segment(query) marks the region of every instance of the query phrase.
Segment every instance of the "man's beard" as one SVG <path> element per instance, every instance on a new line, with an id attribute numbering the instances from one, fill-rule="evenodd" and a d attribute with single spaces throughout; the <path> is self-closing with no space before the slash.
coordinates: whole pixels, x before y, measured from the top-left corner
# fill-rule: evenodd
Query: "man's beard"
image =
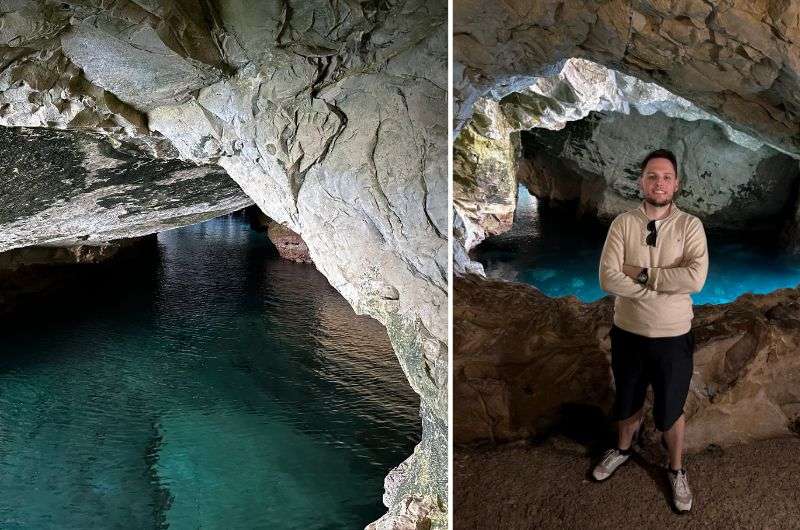
<path id="1" fill-rule="evenodd" d="M 647 203 L 655 207 L 663 207 L 668 205 L 673 202 L 673 198 L 671 196 L 669 199 L 662 202 L 658 202 L 657 200 L 646 197 L 645 200 Z"/>

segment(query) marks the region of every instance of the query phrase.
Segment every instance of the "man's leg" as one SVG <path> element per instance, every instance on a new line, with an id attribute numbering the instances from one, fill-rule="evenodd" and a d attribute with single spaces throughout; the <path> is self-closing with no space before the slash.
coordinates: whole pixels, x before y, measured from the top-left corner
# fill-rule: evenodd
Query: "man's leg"
<path id="1" fill-rule="evenodd" d="M 662 433 L 668 450 L 670 469 L 667 475 L 672 487 L 674 507 L 682 513 L 692 509 L 693 497 L 682 461 L 684 441 L 685 423 L 683 412 L 693 371 L 693 355 L 694 345 L 693 334 L 690 332 L 683 336 L 656 339 L 652 342 L 654 357 L 653 355 L 654 418 L 656 426 Z"/>
<path id="2" fill-rule="evenodd" d="M 612 369 L 616 391 L 613 415 L 617 420 L 618 441 L 617 448 L 624 451 L 629 449 L 633 441 L 633 437 L 640 426 L 643 418 L 645 400 L 648 382 L 645 372 L 644 356 L 641 350 L 642 337 L 632 334 L 614 326 L 611 331 Z"/>
<path id="3" fill-rule="evenodd" d="M 682 458 L 684 442 L 685 422 L 684 415 L 682 414 L 674 423 L 663 435 L 669 452 L 669 457 L 670 469 L 674 471 L 682 469 Z"/>
<path id="4" fill-rule="evenodd" d="M 611 333 L 612 365 L 616 391 L 613 417 L 623 419 L 618 421 L 618 446 L 608 450 L 592 472 L 595 480 L 602 481 L 611 476 L 618 467 L 628 460 L 631 454 L 631 446 L 633 437 L 641 421 L 647 385 L 647 381 L 643 373 L 643 362 L 633 335 L 613 326 Z"/>
<path id="5" fill-rule="evenodd" d="M 618 443 L 617 447 L 622 450 L 626 450 L 630 448 L 632 444 L 634 435 L 636 434 L 640 427 L 643 419 L 644 407 L 642 406 L 639 410 L 629 417 L 618 422 Z"/>

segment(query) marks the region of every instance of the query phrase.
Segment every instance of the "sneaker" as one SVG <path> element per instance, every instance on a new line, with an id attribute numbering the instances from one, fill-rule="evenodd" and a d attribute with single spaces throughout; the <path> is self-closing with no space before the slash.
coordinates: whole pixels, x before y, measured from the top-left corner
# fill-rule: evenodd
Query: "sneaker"
<path id="1" fill-rule="evenodd" d="M 594 469 L 592 474 L 595 480 L 602 481 L 611 476 L 617 468 L 627 461 L 630 457 L 630 452 L 626 454 L 615 448 L 607 451 L 598 465 Z"/>
<path id="2" fill-rule="evenodd" d="M 668 472 L 673 494 L 673 502 L 676 509 L 680 512 L 686 512 L 691 510 L 693 500 L 692 493 L 689 486 L 686 471 L 682 469 L 676 473 L 670 470 Z"/>

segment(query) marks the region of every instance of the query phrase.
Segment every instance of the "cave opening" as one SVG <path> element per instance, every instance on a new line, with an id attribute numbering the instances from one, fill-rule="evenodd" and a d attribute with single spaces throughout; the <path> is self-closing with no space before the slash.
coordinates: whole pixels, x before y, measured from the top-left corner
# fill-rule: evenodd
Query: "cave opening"
<path id="1" fill-rule="evenodd" d="M 465 141 L 468 145 L 497 150 L 492 164 L 474 163 L 475 181 L 498 179 L 482 197 L 496 210 L 478 221 L 486 237 L 470 253 L 489 277 L 532 284 L 551 297 L 574 295 L 586 303 L 605 297 L 597 279 L 597 266 L 609 222 L 617 215 L 641 203 L 638 181 L 640 160 L 653 149 L 666 148 L 677 154 L 681 184 L 675 204 L 703 220 L 709 244 L 710 268 L 703 291 L 693 295 L 694 304 L 723 304 L 747 293 L 764 294 L 800 284 L 800 257 L 797 252 L 796 219 L 800 167 L 797 159 L 734 128 L 663 88 L 583 59 L 570 59 L 556 76 L 533 79 L 531 86 L 507 94 L 495 102 L 480 102 L 464 137 L 480 136 L 485 142 Z"/>
<path id="2" fill-rule="evenodd" d="M 386 504 L 382 515 L 369 528 L 414 524 L 434 528 L 447 527 L 448 334 L 447 155 L 447 2 L 360 3 L 315 1 L 294 5 L 265 2 L 179 2 L 127 0 L 113 3 L 14 1 L 2 15 L 4 64 L 0 88 L 0 204 L 0 251 L 39 245 L 89 247 L 202 222 L 256 203 L 269 217 L 296 234 L 285 234 L 283 251 L 299 252 L 298 234 L 314 257 L 314 266 L 357 313 L 369 315 L 384 326 L 408 386 L 421 398 L 416 420 L 422 429 L 421 441 L 369 494 L 362 495 L 358 506 Z M 330 511 L 328 525 L 362 526 L 366 521 L 350 524 Z M 282 501 L 265 497 L 253 501 L 265 509 Z M 49 147 L 33 157 L 27 148 L 35 143 Z M 323 515 L 326 498 L 309 498 Z M 303 524 L 292 513 L 290 525 L 319 527 L 325 524 Z M 108 526 L 107 521 L 93 525 L 61 523 L 73 527 Z"/>

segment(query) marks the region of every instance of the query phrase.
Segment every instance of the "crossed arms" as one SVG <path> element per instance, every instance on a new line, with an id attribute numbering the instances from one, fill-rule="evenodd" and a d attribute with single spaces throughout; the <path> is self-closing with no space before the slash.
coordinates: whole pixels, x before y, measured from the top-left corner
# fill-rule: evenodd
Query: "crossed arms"
<path id="1" fill-rule="evenodd" d="M 601 256 L 599 276 L 601 288 L 605 291 L 620 297 L 645 299 L 655 297 L 661 294 L 687 294 L 700 291 L 705 281 L 708 268 L 708 255 L 706 239 L 702 223 L 696 218 L 691 218 L 685 235 L 683 260 L 678 267 L 648 267 L 648 282 L 644 285 L 633 280 L 642 268 L 624 263 L 624 241 L 620 217 L 612 222 Z"/>

